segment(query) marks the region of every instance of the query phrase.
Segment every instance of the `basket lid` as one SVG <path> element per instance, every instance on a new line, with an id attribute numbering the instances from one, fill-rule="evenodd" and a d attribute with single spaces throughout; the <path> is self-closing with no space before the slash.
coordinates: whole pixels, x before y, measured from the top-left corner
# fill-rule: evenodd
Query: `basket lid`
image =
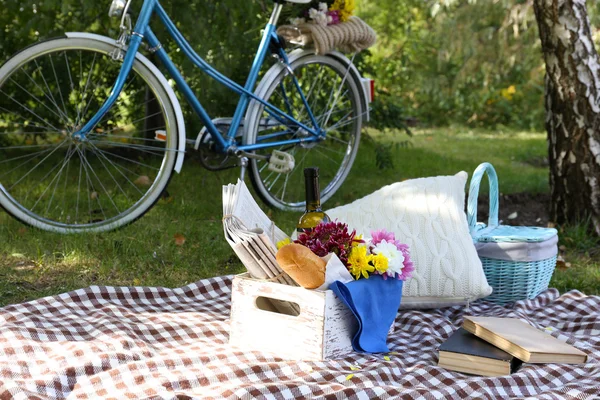
<path id="1" fill-rule="evenodd" d="M 553 228 L 532 227 L 499 225 L 499 226 L 483 228 L 473 234 L 473 240 L 476 242 L 542 242 L 550 239 L 557 235 L 557 230 Z"/>

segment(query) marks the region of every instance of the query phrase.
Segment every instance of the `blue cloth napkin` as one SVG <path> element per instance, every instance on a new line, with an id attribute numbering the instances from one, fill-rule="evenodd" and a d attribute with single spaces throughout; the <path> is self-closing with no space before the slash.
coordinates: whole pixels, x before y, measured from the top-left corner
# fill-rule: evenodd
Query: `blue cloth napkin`
<path id="1" fill-rule="evenodd" d="M 401 300 L 403 281 L 389 278 L 385 281 L 381 275 L 373 275 L 366 279 L 362 278 L 348 283 L 336 281 L 328 287 L 346 304 L 358 321 L 358 330 L 352 340 L 352 344 L 355 351 L 370 353 L 390 352 L 386 342 L 388 332 L 396 317 Z"/>

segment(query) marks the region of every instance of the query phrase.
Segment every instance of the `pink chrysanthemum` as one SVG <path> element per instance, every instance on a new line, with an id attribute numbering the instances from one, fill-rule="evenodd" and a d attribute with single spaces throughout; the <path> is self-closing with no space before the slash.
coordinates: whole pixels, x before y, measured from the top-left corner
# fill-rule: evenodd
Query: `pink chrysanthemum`
<path id="1" fill-rule="evenodd" d="M 403 261 L 404 266 L 402 269 L 401 273 L 396 275 L 397 279 L 405 281 L 412 276 L 412 274 L 414 271 L 414 265 L 410 258 L 410 255 L 408 246 L 402 243 L 399 249 L 402 253 L 404 257 L 404 263 Z"/>
<path id="2" fill-rule="evenodd" d="M 327 23 L 330 25 L 335 25 L 340 23 L 340 15 L 339 10 L 331 10 L 327 12 L 327 16 L 331 18 L 330 22 Z"/>
<path id="3" fill-rule="evenodd" d="M 389 243 L 394 243 L 398 250 L 401 250 L 401 246 L 405 246 L 400 241 L 395 239 L 395 235 L 393 232 L 389 232 L 384 229 L 379 230 L 370 232 L 372 237 L 371 242 L 373 246 L 375 246 L 384 240 Z"/>

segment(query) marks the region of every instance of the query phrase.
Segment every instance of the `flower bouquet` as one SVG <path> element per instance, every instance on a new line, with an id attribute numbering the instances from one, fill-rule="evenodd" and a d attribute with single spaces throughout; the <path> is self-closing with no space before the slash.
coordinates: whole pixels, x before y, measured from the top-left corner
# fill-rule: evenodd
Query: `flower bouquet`
<path id="1" fill-rule="evenodd" d="M 352 341 L 353 348 L 357 351 L 368 352 L 389 352 L 386 342 L 388 332 L 394 320 L 401 301 L 403 283 L 413 274 L 414 266 L 410 258 L 408 246 L 399 242 L 392 233 L 384 230 L 372 231 L 370 239 L 349 230 L 346 224 L 338 222 L 327 222 L 319 225 L 310 232 L 300 234 L 294 242 L 306 247 L 319 257 L 334 253 L 353 278 L 349 282 L 335 281 L 328 286 L 346 305 L 352 312 L 358 323 L 358 330 Z M 287 242 L 279 242 L 278 247 L 284 246 Z"/>
<path id="2" fill-rule="evenodd" d="M 290 25 L 284 25 L 278 28 L 277 33 L 282 36 L 289 42 L 307 46 L 314 45 L 317 54 L 325 54 L 331 51 L 338 49 L 344 52 L 357 52 L 372 46 L 376 40 L 376 33 L 364 21 L 353 15 L 355 8 L 355 0 L 327 0 L 323 1 L 312 1 L 305 5 L 294 8 L 289 19 Z"/>
<path id="3" fill-rule="evenodd" d="M 299 25 L 307 23 L 312 23 L 323 26 L 331 25 L 335 25 L 349 20 L 355 10 L 355 0 L 326 0 L 324 1 L 313 1 L 294 10 L 296 14 L 289 19 L 292 25 Z"/>

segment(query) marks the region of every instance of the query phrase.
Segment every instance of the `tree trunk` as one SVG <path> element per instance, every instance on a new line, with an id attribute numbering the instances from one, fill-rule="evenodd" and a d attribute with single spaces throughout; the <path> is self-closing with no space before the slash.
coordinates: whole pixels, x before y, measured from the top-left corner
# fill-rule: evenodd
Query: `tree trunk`
<path id="1" fill-rule="evenodd" d="M 546 128 L 548 135 L 550 170 L 550 183 L 552 199 L 550 216 L 557 223 L 575 223 L 589 217 L 597 234 L 600 235 L 600 70 L 599 57 L 592 38 L 585 0 L 534 0 L 534 6 L 546 67 L 545 86 Z"/>

